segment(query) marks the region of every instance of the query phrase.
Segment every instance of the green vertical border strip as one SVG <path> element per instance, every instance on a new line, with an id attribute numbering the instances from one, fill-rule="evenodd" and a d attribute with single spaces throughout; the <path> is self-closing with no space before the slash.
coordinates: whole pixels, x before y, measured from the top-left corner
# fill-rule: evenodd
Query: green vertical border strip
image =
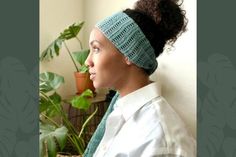
<path id="1" fill-rule="evenodd" d="M 199 157 L 231 157 L 236 155 L 236 51 L 235 49 L 236 45 L 235 41 L 236 33 L 236 22 L 235 18 L 236 12 L 235 5 L 236 7 L 236 1 L 228 0 L 223 1 L 217 0 L 198 0 L 197 3 L 197 59 L 197 74 L 198 78 L 197 85 L 197 97 L 198 95 L 197 104 L 197 150 Z"/>
<path id="2" fill-rule="evenodd" d="M 38 115 L 38 82 L 39 66 L 38 62 L 39 50 L 39 0 L 30 0 L 18 1 L 9 0 L 5 1 L 1 1 L 0 8 L 0 54 L 0 157 L 35 157 L 39 156 L 39 131 L 38 122 L 39 124 Z"/>

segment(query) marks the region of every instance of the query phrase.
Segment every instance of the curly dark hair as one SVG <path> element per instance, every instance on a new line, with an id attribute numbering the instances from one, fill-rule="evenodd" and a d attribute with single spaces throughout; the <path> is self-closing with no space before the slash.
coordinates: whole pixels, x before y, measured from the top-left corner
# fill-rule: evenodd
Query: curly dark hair
<path id="1" fill-rule="evenodd" d="M 181 7 L 182 1 L 179 5 L 177 0 L 138 0 L 135 4 L 134 9 L 127 9 L 123 11 L 134 20 L 139 26 L 143 32 L 150 42 L 150 43 L 153 47 L 155 49 L 156 57 L 158 57 L 160 53 L 162 53 L 163 49 L 166 44 L 167 43 L 171 45 L 173 45 L 173 44 L 182 33 L 186 31 L 187 19 L 185 16 L 185 11 L 181 9 Z"/>

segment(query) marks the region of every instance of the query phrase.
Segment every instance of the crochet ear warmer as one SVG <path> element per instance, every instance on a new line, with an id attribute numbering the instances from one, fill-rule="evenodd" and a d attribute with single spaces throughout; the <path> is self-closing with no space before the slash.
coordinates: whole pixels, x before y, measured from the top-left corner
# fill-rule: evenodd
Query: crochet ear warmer
<path id="1" fill-rule="evenodd" d="M 142 68 L 150 75 L 151 74 L 156 70 L 157 66 L 157 62 L 154 49 L 153 48 L 148 40 L 140 28 L 135 22 L 132 18 L 129 17 L 126 13 L 122 12 L 119 12 L 97 23 L 96 26 L 106 37 L 109 40 L 114 44 L 117 49 L 133 63 Z"/>

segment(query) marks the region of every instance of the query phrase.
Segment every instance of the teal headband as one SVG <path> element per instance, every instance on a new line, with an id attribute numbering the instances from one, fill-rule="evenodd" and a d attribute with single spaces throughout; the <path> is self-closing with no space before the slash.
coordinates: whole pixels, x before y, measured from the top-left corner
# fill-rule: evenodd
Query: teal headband
<path id="1" fill-rule="evenodd" d="M 135 22 L 135 21 L 126 14 L 122 12 L 119 12 L 97 23 L 96 26 L 106 37 L 109 40 L 114 44 L 117 49 L 133 63 L 139 67 L 143 68 L 149 75 L 153 73 L 156 70 L 157 66 L 157 62 L 154 50 L 150 43 L 140 28 Z"/>

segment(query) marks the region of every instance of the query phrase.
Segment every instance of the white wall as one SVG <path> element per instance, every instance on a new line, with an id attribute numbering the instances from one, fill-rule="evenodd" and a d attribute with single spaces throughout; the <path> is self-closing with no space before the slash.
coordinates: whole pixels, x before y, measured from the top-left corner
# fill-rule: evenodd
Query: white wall
<path id="1" fill-rule="evenodd" d="M 196 34 L 196 0 L 192 1 L 184 0 L 184 7 L 186 11 L 186 15 L 189 21 L 188 24 L 188 31 L 184 33 L 180 37 L 176 42 L 172 51 L 164 52 L 160 57 L 159 55 L 158 60 L 159 66 L 157 70 L 153 75 L 152 78 L 159 81 L 162 86 L 162 94 L 173 107 L 178 112 L 189 128 L 195 138 L 196 136 L 196 123 L 197 119 L 196 114 L 197 104 L 196 99 L 197 95 L 196 90 L 197 75 L 196 73 L 197 69 Z"/>
<path id="2" fill-rule="evenodd" d="M 58 37 L 60 32 L 61 32 L 68 26 L 72 24 L 77 21 L 83 20 L 83 4 L 83 0 L 40 0 L 40 53 L 54 40 Z M 51 61 L 47 63 L 47 62 L 40 63 L 40 72 L 49 71 L 55 72 L 65 77 L 65 84 L 59 89 L 59 93 L 64 97 L 67 97 L 68 95 L 72 95 L 76 93 L 75 81 L 74 80 L 73 72 L 76 71 L 73 64 L 64 48 L 63 48 L 60 55 Z M 77 42 L 73 40 L 68 42 L 68 46 L 72 51 L 79 50 L 79 46 Z M 83 28 L 79 38 L 83 40 Z"/>
<path id="3" fill-rule="evenodd" d="M 187 125 L 195 138 L 196 136 L 196 1 L 191 1 L 185 0 L 183 4 L 187 14 L 188 21 L 188 31 L 183 34 L 176 42 L 171 52 L 164 52 L 158 59 L 159 66 L 157 71 L 151 76 L 151 78 L 161 83 L 162 94 L 167 100 L 176 110 L 180 115 Z M 85 19 L 87 23 L 87 26 L 85 30 L 84 39 L 88 42 L 89 33 L 97 21 L 98 21 L 110 15 L 119 10 L 127 8 L 127 7 L 132 8 L 133 4 L 136 0 L 101 0 L 97 4 L 95 0 L 85 0 Z"/>
<path id="4" fill-rule="evenodd" d="M 150 77 L 159 82 L 162 87 L 162 94 L 173 107 L 180 115 L 186 123 L 195 138 L 196 136 L 196 1 L 192 1 L 184 0 L 184 7 L 187 13 L 187 17 L 189 21 L 188 26 L 188 31 L 181 36 L 175 43 L 175 49 L 170 52 L 164 52 L 158 59 L 159 66 L 156 72 Z M 79 38 L 82 38 L 84 45 L 88 46 L 88 40 L 89 34 L 96 22 L 110 15 L 119 10 L 131 7 L 136 0 L 98 0 L 100 1 L 94 0 L 40 0 L 40 52 L 51 42 L 63 28 L 77 20 L 85 20 L 85 26 L 83 29 L 84 34 Z M 73 73 L 73 66 L 66 53 L 64 53 L 58 58 L 47 64 L 40 65 L 40 69 L 41 71 L 50 69 L 61 74 L 66 77 L 66 85 L 61 90 L 62 95 L 70 95 L 76 92 L 75 91 Z M 78 45 L 73 43 L 70 46 L 75 49 Z"/>

